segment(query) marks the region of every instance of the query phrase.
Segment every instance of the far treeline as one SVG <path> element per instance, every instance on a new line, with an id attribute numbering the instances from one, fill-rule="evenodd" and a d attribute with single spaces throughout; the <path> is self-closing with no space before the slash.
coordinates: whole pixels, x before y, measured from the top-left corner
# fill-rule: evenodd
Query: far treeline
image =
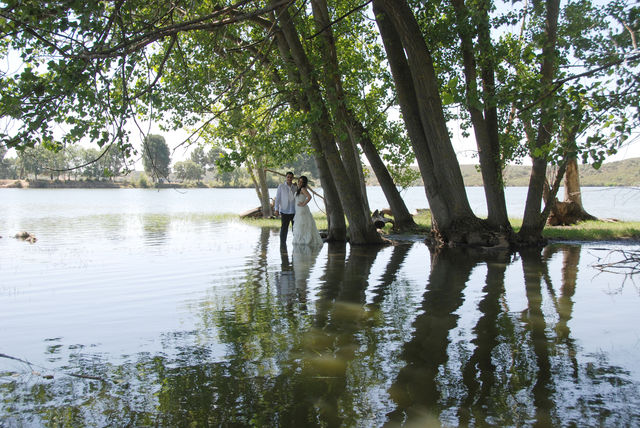
<path id="1" fill-rule="evenodd" d="M 123 161 L 120 171 L 130 169 L 132 160 L 141 157 L 150 180 L 187 179 L 211 172 L 191 158 L 170 166 L 170 153 L 188 144 L 204 145 L 207 154 L 215 150 L 216 173 L 245 169 L 256 191 L 265 217 L 271 214 L 268 170 L 283 170 L 301 155 L 311 156 L 324 192 L 328 222 L 328 240 L 364 244 L 384 243 L 372 220 L 366 194 L 367 164 L 382 188 L 399 230 L 417 227 L 397 189 L 420 178 L 432 213 L 431 241 L 436 247 L 464 245 L 506 248 L 542 245 L 542 231 L 551 215 L 561 222 L 562 213 L 572 212 L 572 219 L 590 218 L 581 205 L 579 163 L 597 166 L 635 139 L 640 126 L 640 52 L 638 45 L 640 5 L 633 0 L 557 0 L 521 2 L 447 0 L 439 1 L 389 0 L 205 0 L 200 2 L 141 0 L 71 2 L 48 0 L 46 12 L 29 1 L 5 1 L 0 22 L 0 118 L 0 146 L 18 151 L 17 175 L 25 173 L 30 161 L 38 158 L 39 175 L 86 173 L 93 162 L 106 177 L 116 176 L 117 160 Z M 465 190 L 464 169 L 457 160 L 451 135 L 474 136 L 488 213 L 484 219 L 472 211 Z M 507 165 L 524 162 L 531 165 L 526 181 L 527 195 L 524 213 L 508 213 L 504 188 L 510 184 Z M 38 146 L 53 154 L 90 145 L 98 151 L 91 156 L 78 155 L 71 166 L 54 166 L 54 160 L 41 161 Z M 171 151 L 162 137 L 146 134 L 151 125 L 164 131 L 179 130 L 190 132 L 186 142 L 172 142 Z M 570 199 L 559 202 L 555 195 L 563 184 Z M 523 221 L 516 234 L 510 222 L 510 215 Z M 132 128 L 143 138 L 133 138 Z"/>
<path id="2" fill-rule="evenodd" d="M 250 172 L 245 168 L 222 169 L 215 163 L 225 152 L 219 148 L 213 148 L 207 151 L 202 147 L 197 147 L 186 160 L 174 162 L 172 166 L 165 165 L 170 160 L 169 149 L 163 137 L 150 135 L 147 141 L 156 141 L 145 146 L 151 150 L 158 145 L 165 145 L 166 149 L 159 150 L 166 155 L 156 155 L 153 162 L 143 162 L 145 172 L 129 171 L 123 174 L 123 168 L 128 163 L 126 159 L 108 152 L 103 157 L 98 150 L 91 148 L 73 147 L 57 152 L 48 151 L 41 146 L 19 152 L 18 158 L 4 158 L 5 151 L 0 146 L 0 179 L 19 180 L 43 180 L 56 181 L 56 187 L 81 187 L 83 180 L 88 188 L 96 181 L 109 181 L 129 187 L 150 187 L 159 185 L 156 173 L 162 169 L 162 184 L 178 185 L 182 187 L 243 188 L 254 187 Z M 579 179 L 582 186 L 603 187 L 640 187 L 640 157 L 626 160 L 605 163 L 596 168 L 591 165 L 583 165 L 579 170 Z M 273 172 L 267 172 L 266 179 L 268 188 L 274 188 L 283 181 L 281 174 L 291 170 L 296 176 L 306 175 L 312 185 L 319 186 L 318 172 L 312 156 L 301 153 L 295 160 Z M 506 186 L 527 187 L 531 172 L 531 166 L 506 165 L 502 174 Z M 479 187 L 483 185 L 481 172 L 478 165 L 464 164 L 460 166 L 465 186 Z M 415 179 L 403 182 L 403 186 L 423 186 L 417 167 L 407 166 L 412 171 L 404 174 Z M 379 186 L 374 170 L 365 165 L 365 181 L 368 186 Z M 38 182 L 38 186 L 47 186 L 47 182 Z M 74 166 L 84 162 L 85 166 L 78 168 Z"/>
<path id="3" fill-rule="evenodd" d="M 172 163 L 170 149 L 164 138 L 158 135 L 149 135 L 144 141 L 142 153 L 144 172 L 133 170 L 132 162 L 115 149 L 100 151 L 96 149 L 73 146 L 55 152 L 47 149 L 41 145 L 19 151 L 17 157 L 6 157 L 7 150 L 0 145 L 0 179 L 21 181 L 11 185 L 22 187 L 22 181 L 28 181 L 30 187 L 159 187 L 163 186 L 243 188 L 255 186 L 252 174 L 244 167 L 225 166 L 218 163 L 225 152 L 219 148 L 211 148 L 207 150 L 201 146 L 194 148 L 187 159 Z M 292 171 L 297 175 L 307 175 L 312 186 L 319 186 L 318 171 L 312 156 L 303 153 L 281 167 L 279 171 L 267 172 L 265 175 L 268 187 L 274 188 L 282 182 L 282 175 L 287 171 Z"/>

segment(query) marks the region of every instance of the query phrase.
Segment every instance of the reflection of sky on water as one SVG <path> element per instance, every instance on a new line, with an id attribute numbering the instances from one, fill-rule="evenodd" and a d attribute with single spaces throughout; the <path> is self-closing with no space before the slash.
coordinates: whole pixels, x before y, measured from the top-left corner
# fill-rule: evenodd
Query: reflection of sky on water
<path id="1" fill-rule="evenodd" d="M 268 421 L 274 411 L 290 416 L 315 408 L 312 403 L 324 403 L 323 421 L 359 421 L 350 425 L 378 426 L 394 413 L 416 415 L 427 409 L 453 425 L 467 417 L 466 410 L 487 412 L 488 421 L 526 425 L 532 421 L 541 391 L 547 391 L 559 419 L 597 427 L 598 421 L 632 423 L 640 412 L 640 289 L 631 281 L 621 286 L 621 276 L 598 272 L 590 266 L 609 250 L 597 245 L 548 247 L 538 258 L 474 259 L 464 253 L 434 258 L 422 242 L 374 249 L 326 245 L 316 254 L 288 246 L 286 260 L 281 252 L 277 230 L 263 230 L 238 222 L 222 222 L 207 213 L 134 213 L 111 208 L 88 215 L 65 213 L 27 218 L 39 239 L 34 245 L 6 237 L 0 240 L 0 352 L 32 361 L 55 373 L 81 368 L 113 379 L 128 378 L 139 396 L 154 404 L 158 394 L 173 394 L 165 402 L 205 406 L 192 413 L 213 412 L 232 403 L 246 403 L 237 413 L 256 411 Z M 21 373 L 25 365 L 0 358 L 0 397 L 14 377 L 1 374 L 6 371 Z M 131 398 L 118 382 L 106 385 L 117 406 Z M 474 388 L 476 401 L 488 400 L 484 411 L 469 404 L 465 394 Z M 65 398 L 65 383 L 57 378 L 49 384 Z M 483 365 L 488 355 L 494 365 L 490 380 Z M 4 217 L 0 227 L 21 222 L 20 218 Z M 548 379 L 540 378 L 540 366 L 549 366 Z M 491 383 L 491 395 L 485 396 L 481 386 Z M 185 409 L 163 410 L 178 417 Z M 291 283 L 283 286 L 282 275 L 290 275 Z M 249 405 L 266 399 L 265 408 Z M 191 396 L 201 389 L 203 395 L 196 400 Z M 477 361 L 477 371 L 472 370 L 469 361 Z M 221 382 L 230 385 L 223 395 Z M 512 413 L 499 420 L 506 408 Z M 41 382 L 36 375 L 27 382 Z M 486 287 L 490 275 L 494 286 Z M 29 409 L 27 395 L 21 396 Z"/>

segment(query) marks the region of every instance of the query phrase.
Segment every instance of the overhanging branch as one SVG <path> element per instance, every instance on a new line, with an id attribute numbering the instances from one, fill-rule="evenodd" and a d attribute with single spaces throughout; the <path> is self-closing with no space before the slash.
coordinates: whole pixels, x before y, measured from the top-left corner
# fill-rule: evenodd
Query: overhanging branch
<path id="1" fill-rule="evenodd" d="M 551 88 L 548 92 L 537 100 L 529 104 L 522 109 L 521 112 L 526 111 L 539 104 L 553 94 L 567 82 L 585 77 L 589 77 L 602 71 L 627 61 L 634 61 L 640 59 L 640 54 L 635 54 L 629 57 L 624 57 L 614 61 L 612 61 L 594 69 L 575 75 L 570 76 L 554 82 Z"/>

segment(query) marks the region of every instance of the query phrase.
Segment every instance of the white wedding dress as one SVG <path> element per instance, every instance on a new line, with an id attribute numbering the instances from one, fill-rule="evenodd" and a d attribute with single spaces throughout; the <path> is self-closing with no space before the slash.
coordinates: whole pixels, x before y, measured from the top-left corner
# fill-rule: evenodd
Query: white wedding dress
<path id="1" fill-rule="evenodd" d="M 322 246 L 323 242 L 317 229 L 317 226 L 308 206 L 299 206 L 298 203 L 306 201 L 306 197 L 302 192 L 295 197 L 296 208 L 293 227 L 293 244 L 296 245 Z"/>

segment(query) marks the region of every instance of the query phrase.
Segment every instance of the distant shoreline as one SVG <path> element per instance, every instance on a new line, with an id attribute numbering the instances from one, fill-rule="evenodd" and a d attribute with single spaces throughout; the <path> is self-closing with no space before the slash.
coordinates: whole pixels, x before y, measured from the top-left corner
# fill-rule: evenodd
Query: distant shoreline
<path id="1" fill-rule="evenodd" d="M 151 184 L 145 187 L 140 186 L 133 182 L 126 180 L 111 181 L 109 180 L 48 180 L 0 179 L 0 189 L 4 188 L 35 189 L 145 189 L 194 189 L 198 188 L 207 189 L 245 189 L 251 187 L 215 186 L 211 186 L 201 182 L 167 182 Z M 620 187 L 638 187 L 638 185 L 608 184 L 582 184 L 582 188 L 599 187 L 613 188 Z M 525 184 L 517 183 L 508 184 L 504 187 L 527 187 Z M 482 187 L 482 184 L 466 184 L 465 182 L 466 187 Z M 367 186 L 379 187 L 379 183 L 372 183 Z M 419 187 L 423 185 L 419 183 L 414 187 Z"/>
<path id="2" fill-rule="evenodd" d="M 152 183 L 147 186 L 141 186 L 128 180 L 46 180 L 40 179 L 36 180 L 14 179 L 0 179 L 0 188 L 20 188 L 25 189 L 29 188 L 46 189 L 112 189 L 143 188 L 156 189 L 165 188 L 170 189 L 177 188 L 181 189 L 196 188 L 235 188 L 233 187 L 212 187 L 200 182 L 182 182 L 184 183 L 174 182 Z"/>

